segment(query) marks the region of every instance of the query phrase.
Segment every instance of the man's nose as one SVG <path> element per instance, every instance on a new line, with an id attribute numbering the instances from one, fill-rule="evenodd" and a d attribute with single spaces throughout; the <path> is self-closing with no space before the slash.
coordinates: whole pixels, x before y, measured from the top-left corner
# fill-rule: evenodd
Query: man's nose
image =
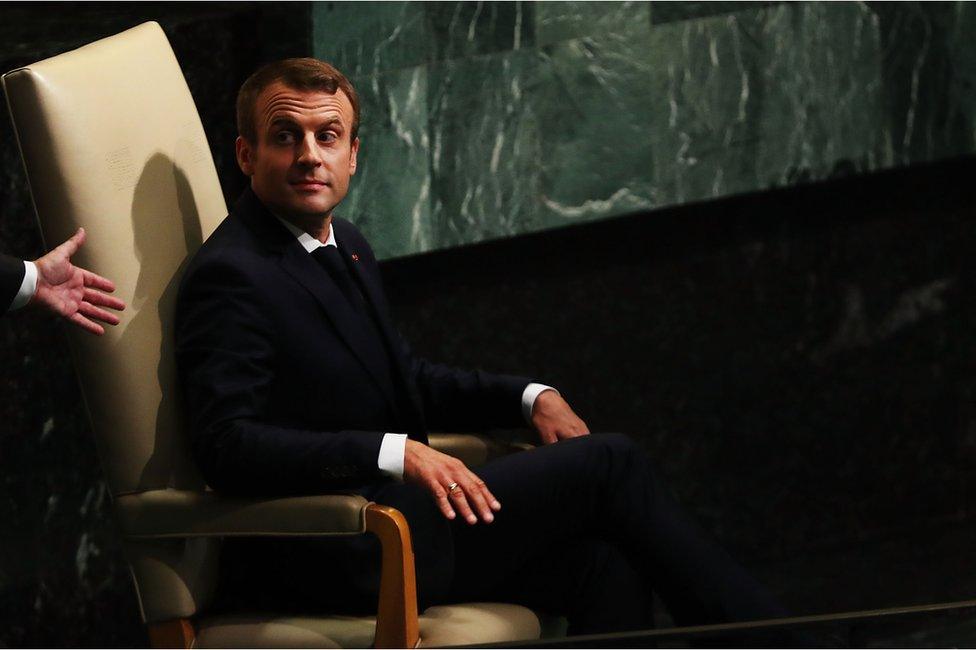
<path id="1" fill-rule="evenodd" d="M 301 165 L 316 167 L 322 163 L 316 140 L 314 134 L 309 134 L 302 139 L 299 145 L 297 162 Z"/>

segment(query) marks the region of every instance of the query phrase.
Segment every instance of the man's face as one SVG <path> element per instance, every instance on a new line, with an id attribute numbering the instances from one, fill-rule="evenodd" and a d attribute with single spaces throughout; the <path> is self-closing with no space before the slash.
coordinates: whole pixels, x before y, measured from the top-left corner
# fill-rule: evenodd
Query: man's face
<path id="1" fill-rule="evenodd" d="M 252 189 L 261 201 L 274 213 L 283 218 L 300 221 L 327 217 L 346 195 L 351 175 L 355 173 L 359 140 L 350 141 L 353 111 L 350 101 L 341 89 L 330 95 L 326 92 L 295 90 L 278 81 L 267 87 L 258 98 L 255 108 L 256 142 L 252 143 L 241 137 L 237 139 L 237 158 L 242 171 L 251 178 Z"/>

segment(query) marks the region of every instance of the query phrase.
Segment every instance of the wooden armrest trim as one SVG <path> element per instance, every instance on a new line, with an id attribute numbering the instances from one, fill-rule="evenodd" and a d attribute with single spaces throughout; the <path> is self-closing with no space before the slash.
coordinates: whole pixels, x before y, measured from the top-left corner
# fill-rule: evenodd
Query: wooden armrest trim
<path id="1" fill-rule="evenodd" d="M 414 557 L 408 523 L 402 514 L 394 508 L 371 503 L 365 508 L 366 530 L 377 535 L 380 541 L 382 550 L 382 567 L 374 646 L 378 648 L 415 648 L 420 642 Z"/>
<path id="2" fill-rule="evenodd" d="M 193 646 L 195 639 L 195 631 L 190 619 L 175 619 L 173 620 L 148 625 L 149 638 L 151 647 L 156 649 L 177 648 L 188 650 Z"/>

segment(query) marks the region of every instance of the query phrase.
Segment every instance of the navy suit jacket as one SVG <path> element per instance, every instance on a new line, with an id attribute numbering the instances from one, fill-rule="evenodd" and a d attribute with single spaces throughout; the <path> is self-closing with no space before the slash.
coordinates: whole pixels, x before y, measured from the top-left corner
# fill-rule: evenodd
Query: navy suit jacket
<path id="1" fill-rule="evenodd" d="M 363 323 L 329 275 L 248 188 L 229 215 L 203 245 L 189 265 L 181 282 L 176 319 L 176 349 L 194 455 L 209 485 L 220 492 L 258 494 L 297 494 L 352 489 L 389 480 L 376 468 L 379 449 L 384 432 L 402 432 L 424 442 L 428 430 L 463 430 L 523 426 L 520 397 L 530 379 L 452 368 L 415 357 L 393 326 L 376 259 L 368 243 L 350 222 L 334 217 L 332 222 L 339 249 L 374 313 L 381 341 Z"/>
<path id="2" fill-rule="evenodd" d="M 24 278 L 25 270 L 23 261 L 17 258 L 2 254 L 0 254 L 0 314 L 5 313 L 9 308 L 17 294 L 17 293 Z"/>

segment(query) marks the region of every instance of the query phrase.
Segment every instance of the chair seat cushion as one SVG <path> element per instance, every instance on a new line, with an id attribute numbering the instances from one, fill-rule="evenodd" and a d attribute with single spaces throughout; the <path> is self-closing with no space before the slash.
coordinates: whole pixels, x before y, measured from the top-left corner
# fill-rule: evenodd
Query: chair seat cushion
<path id="1" fill-rule="evenodd" d="M 539 619 L 532 610 L 517 605 L 493 603 L 471 603 L 430 607 L 420 616 L 421 647 L 472 645 L 509 641 L 539 639 L 541 632 Z"/>
<path id="2" fill-rule="evenodd" d="M 237 648 L 241 647 L 262 648 L 280 647 L 299 648 L 367 648 L 372 646 L 375 630 L 375 617 L 296 617 L 222 616 L 199 620 L 195 648 Z M 535 639 L 540 637 L 540 622 L 531 610 L 517 605 L 490 603 L 469 603 L 431 607 L 419 617 L 421 647 L 452 646 Z"/>

